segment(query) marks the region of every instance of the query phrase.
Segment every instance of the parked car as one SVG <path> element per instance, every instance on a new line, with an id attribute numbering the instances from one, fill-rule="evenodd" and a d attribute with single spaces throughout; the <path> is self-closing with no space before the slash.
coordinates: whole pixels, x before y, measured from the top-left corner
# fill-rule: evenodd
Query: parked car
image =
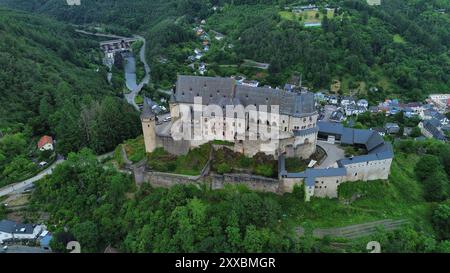
<path id="1" fill-rule="evenodd" d="M 43 161 L 39 163 L 39 166 L 42 167 L 46 166 L 48 163 L 44 161 Z"/>

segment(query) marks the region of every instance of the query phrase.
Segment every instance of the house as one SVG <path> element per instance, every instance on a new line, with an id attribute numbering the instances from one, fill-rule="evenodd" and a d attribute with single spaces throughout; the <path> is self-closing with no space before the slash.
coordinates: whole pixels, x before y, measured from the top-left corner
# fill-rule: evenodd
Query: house
<path id="1" fill-rule="evenodd" d="M 354 104 L 350 104 L 345 107 L 345 112 L 346 116 L 357 115 L 358 115 L 365 112 L 366 110 L 366 108 L 361 106 L 358 106 Z"/>
<path id="2" fill-rule="evenodd" d="M 369 109 L 370 112 L 373 113 L 378 113 L 379 111 L 379 110 L 378 106 L 370 106 Z"/>
<path id="3" fill-rule="evenodd" d="M 202 75 L 207 71 L 206 66 L 207 65 L 203 62 L 202 61 L 199 65 L 199 73 Z"/>
<path id="4" fill-rule="evenodd" d="M 335 122 L 342 122 L 345 118 L 344 113 L 342 111 L 338 110 L 333 112 L 332 113 L 330 116 L 329 120 Z"/>
<path id="5" fill-rule="evenodd" d="M 315 100 L 319 102 L 325 101 L 325 96 L 322 92 L 318 92 L 314 94 Z"/>
<path id="6" fill-rule="evenodd" d="M 46 135 L 42 137 L 41 138 L 38 142 L 37 146 L 40 151 L 43 151 L 54 150 L 54 145 L 53 138 L 49 136 Z"/>
<path id="7" fill-rule="evenodd" d="M 27 224 L 23 224 L 17 223 L 13 221 L 7 220 L 0 220 L 0 243 L 3 243 L 5 241 L 17 239 L 18 240 L 32 240 L 36 239 L 43 230 L 43 225 Z"/>
<path id="8" fill-rule="evenodd" d="M 351 97 L 347 96 L 346 96 L 342 98 L 341 101 L 341 105 L 344 107 L 351 104 L 356 104 L 355 99 Z"/>
<path id="9" fill-rule="evenodd" d="M 357 106 L 368 108 L 369 103 L 368 102 L 366 99 L 361 99 L 357 101 Z"/>
<path id="10" fill-rule="evenodd" d="M 43 231 L 39 237 L 39 243 L 41 248 L 45 250 L 51 250 L 50 245 L 50 243 L 53 237 L 47 230 Z"/>
<path id="11" fill-rule="evenodd" d="M 384 127 L 387 133 L 390 134 L 395 134 L 399 132 L 400 130 L 400 128 L 398 124 L 396 123 L 386 123 Z"/>
<path id="12" fill-rule="evenodd" d="M 258 87 L 259 83 L 258 81 L 254 80 L 250 80 L 244 79 L 241 84 L 245 86 L 256 87 Z"/>
<path id="13" fill-rule="evenodd" d="M 337 105 L 338 103 L 338 97 L 334 95 L 333 95 L 331 96 L 330 96 L 328 101 L 329 101 L 330 104 Z"/>
<path id="14" fill-rule="evenodd" d="M 284 90 L 288 91 L 289 92 L 295 91 L 294 90 L 296 86 L 292 84 L 286 83 L 284 87 Z"/>
<path id="15" fill-rule="evenodd" d="M 447 139 L 443 132 L 441 131 L 439 127 L 436 127 L 437 124 L 436 121 L 428 120 L 423 120 L 425 121 L 421 121 L 418 125 L 421 130 L 421 132 L 425 137 L 430 138 L 434 138 L 438 140 L 444 141 Z"/>
<path id="16" fill-rule="evenodd" d="M 384 137 L 386 134 L 386 130 L 384 128 L 380 127 L 378 127 L 370 129 L 379 133 L 378 134 Z"/>
<path id="17" fill-rule="evenodd" d="M 432 119 L 434 119 L 438 120 L 441 124 L 442 125 L 447 125 L 449 123 L 449 119 L 443 114 L 436 111 L 432 115 Z"/>
<path id="18" fill-rule="evenodd" d="M 413 130 L 413 128 L 411 127 L 404 127 L 403 137 L 404 136 L 410 136 Z"/>

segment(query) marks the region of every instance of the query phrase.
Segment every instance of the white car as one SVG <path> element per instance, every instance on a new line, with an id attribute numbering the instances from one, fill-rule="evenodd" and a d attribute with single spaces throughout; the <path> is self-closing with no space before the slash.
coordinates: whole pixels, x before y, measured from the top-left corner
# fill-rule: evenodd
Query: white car
<path id="1" fill-rule="evenodd" d="M 171 121 L 171 117 L 170 116 L 165 118 L 164 117 L 164 122 L 166 122 Z"/>
<path id="2" fill-rule="evenodd" d="M 42 162 L 40 162 L 39 165 L 41 167 L 43 167 L 47 165 L 48 163 L 44 161 Z"/>

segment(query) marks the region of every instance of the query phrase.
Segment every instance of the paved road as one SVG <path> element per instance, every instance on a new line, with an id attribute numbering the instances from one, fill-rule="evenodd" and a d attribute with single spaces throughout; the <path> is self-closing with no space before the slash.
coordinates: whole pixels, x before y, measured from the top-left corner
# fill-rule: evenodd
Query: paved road
<path id="1" fill-rule="evenodd" d="M 150 81 L 150 67 L 147 62 L 145 56 L 146 45 L 146 41 L 144 37 L 138 35 L 134 35 L 134 37 L 144 42 L 140 50 L 139 56 L 140 60 L 144 65 L 145 72 L 145 76 L 139 84 L 130 85 L 128 81 L 127 87 L 131 92 L 125 95 L 127 102 L 133 106 L 136 110 L 140 111 L 139 107 L 135 102 L 135 98 L 140 92 L 144 85 L 148 85 Z M 127 37 L 119 36 L 110 34 L 98 33 L 94 33 L 82 30 L 76 30 L 76 32 L 88 35 L 92 35 L 100 37 L 113 38 L 120 39 L 129 38 Z M 135 78 L 135 68 L 127 75 L 126 71 L 126 77 L 133 73 Z"/>
<path id="2" fill-rule="evenodd" d="M 317 145 L 324 149 L 327 155 L 325 156 L 327 156 L 323 162 L 316 168 L 327 168 L 332 166 L 339 160 L 345 158 L 345 153 L 339 146 L 335 144 L 331 144 L 325 141 L 319 141 L 318 140 Z"/>
<path id="3" fill-rule="evenodd" d="M 110 38 L 117 39 L 125 39 L 129 37 L 125 37 L 111 34 L 99 33 L 95 33 L 82 30 L 77 29 L 74 31 L 82 34 L 91 35 L 92 35 L 100 37 Z"/>
<path id="4" fill-rule="evenodd" d="M 45 250 L 38 247 L 34 247 L 21 245 L 11 245 L 5 250 L 3 250 L 3 247 L 0 251 L 0 253 L 53 253 L 49 250 Z"/>
<path id="5" fill-rule="evenodd" d="M 33 185 L 33 183 L 43 178 L 47 175 L 51 175 L 53 171 L 56 166 L 64 162 L 66 160 L 64 159 L 59 159 L 51 165 L 46 169 L 41 172 L 35 176 L 24 181 L 23 181 L 6 186 L 0 189 L 0 197 L 11 194 L 23 193 L 22 192 Z M 97 156 L 97 159 L 100 161 L 108 157 L 113 155 L 114 151 L 101 155 Z"/>
<path id="6" fill-rule="evenodd" d="M 125 94 L 125 97 L 128 103 L 132 105 L 136 110 L 140 111 L 139 107 L 138 106 L 135 102 L 135 98 L 139 93 L 144 86 L 144 85 L 148 85 L 150 81 L 150 68 L 147 62 L 145 57 L 146 41 L 142 36 L 135 35 L 135 37 L 144 42 L 143 43 L 139 55 L 140 60 L 144 65 L 145 72 L 145 76 L 141 82 L 136 86 L 131 86 L 127 83 L 127 87 L 131 92 L 127 94 Z"/>
<path id="7" fill-rule="evenodd" d="M 3 196 L 13 193 L 16 193 L 22 191 L 33 184 L 34 182 L 39 180 L 43 178 L 47 175 L 51 174 L 56 166 L 61 163 L 64 162 L 64 159 L 60 159 L 55 162 L 49 167 L 35 176 L 31 178 L 24 181 L 20 182 L 4 187 L 0 190 L 0 197 Z"/>

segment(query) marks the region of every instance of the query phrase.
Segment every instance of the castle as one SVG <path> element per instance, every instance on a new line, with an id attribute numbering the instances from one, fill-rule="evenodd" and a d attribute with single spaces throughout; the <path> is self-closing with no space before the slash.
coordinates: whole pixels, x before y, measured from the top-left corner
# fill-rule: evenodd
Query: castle
<path id="1" fill-rule="evenodd" d="M 265 87 L 252 87 L 240 85 L 230 78 L 189 76 L 180 75 L 170 100 L 170 118 L 165 122 L 157 121 L 157 117 L 149 104 L 145 101 L 141 118 L 145 142 L 146 152 L 151 153 L 156 147 L 162 147 L 167 151 L 175 155 L 185 154 L 191 149 L 213 140 L 226 140 L 234 143 L 234 151 L 239 152 L 251 157 L 260 152 L 271 155 L 275 158 L 282 154 L 291 157 L 309 158 L 315 151 L 318 131 L 317 122 L 318 115 L 315 109 L 313 94 L 308 92 L 293 92 Z M 208 108 L 216 109 L 221 107 L 224 112 L 231 106 L 235 112 L 232 119 L 228 116 L 221 119 L 217 118 L 213 115 L 196 117 L 196 112 L 208 112 Z M 189 137 L 180 138 L 175 135 L 181 133 L 183 129 L 201 133 L 195 137 L 190 132 Z M 275 113 L 269 112 L 269 108 L 274 105 L 278 107 L 279 111 Z M 262 130 L 272 133 L 268 137 L 263 137 Z"/>
<path id="2" fill-rule="evenodd" d="M 146 99 L 141 117 L 146 151 L 151 154 L 158 146 L 175 155 L 186 154 L 189 150 L 213 140 L 226 140 L 232 143 L 231 149 L 250 157 L 260 152 L 278 159 L 278 180 L 269 182 L 259 177 L 237 179 L 239 183 L 246 183 L 252 188 L 281 193 L 292 192 L 295 185 L 304 185 L 307 202 L 312 196 L 334 198 L 338 195 L 338 185 L 348 181 L 368 181 L 388 178 L 394 154 L 391 144 L 386 142 L 376 131 L 348 128 L 339 123 L 318 121 L 318 115 L 315 109 L 313 94 L 308 92 L 293 92 L 263 87 L 252 87 L 239 85 L 231 78 L 186 76 L 179 76 L 176 86 L 170 100 L 170 117 L 166 117 L 164 122 L 159 121 L 151 102 Z M 294 173 L 287 172 L 285 166 L 285 157 L 295 157 L 307 159 L 316 151 L 318 139 L 331 144 L 352 145 L 366 150 L 368 154 L 337 159 L 333 164 L 324 168 L 309 168 L 302 172 Z M 159 180 L 171 183 L 175 176 L 171 174 L 167 179 L 161 172 L 148 181 Z M 225 111 L 228 106 L 234 110 L 231 120 L 229 114 L 225 117 L 215 114 Z M 278 111 L 272 112 L 261 106 L 274 106 L 278 106 Z M 228 181 L 225 175 L 221 183 L 236 183 L 236 179 Z M 191 179 L 180 176 L 176 178 L 191 184 Z M 207 112 L 207 115 L 196 115 L 197 112 Z M 271 132 L 268 136 L 264 137 L 265 132 Z M 212 107 L 213 111 L 206 109 Z"/>

